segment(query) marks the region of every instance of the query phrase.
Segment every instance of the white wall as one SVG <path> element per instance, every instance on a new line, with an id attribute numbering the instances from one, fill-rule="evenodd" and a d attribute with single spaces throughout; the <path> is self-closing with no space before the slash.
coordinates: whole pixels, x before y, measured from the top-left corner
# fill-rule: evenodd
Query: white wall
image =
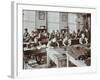
<path id="1" fill-rule="evenodd" d="M 40 20 L 39 17 L 39 11 L 34 10 L 36 11 L 30 10 L 24 10 L 23 13 L 24 14 L 23 17 L 23 27 L 24 29 L 27 28 L 30 34 L 33 29 L 33 31 L 36 30 L 38 28 L 40 28 L 40 26 L 46 26 L 46 20 L 47 22 L 46 17 L 46 11 L 45 14 L 45 19 L 44 20 Z"/>
<path id="2" fill-rule="evenodd" d="M 54 31 L 59 30 L 59 12 L 48 12 L 48 31 L 51 32 L 53 31 L 51 30 L 56 30 Z"/>
<path id="3" fill-rule="evenodd" d="M 24 10 L 23 13 L 24 14 L 23 17 L 23 25 L 24 29 L 27 28 L 29 32 L 30 34 L 31 32 L 31 31 L 35 29 L 35 11 L 30 11 L 32 10 L 28 11 L 30 10 Z"/>
<path id="4" fill-rule="evenodd" d="M 59 15 L 60 19 L 59 21 L 60 25 L 59 23 L 60 29 L 65 29 L 66 26 L 67 28 L 68 22 L 68 13 L 64 13 L 60 12 L 60 17 Z M 64 20 L 61 18 L 65 17 L 65 19 Z"/>
<path id="5" fill-rule="evenodd" d="M 68 21 L 69 31 L 71 34 L 74 30 L 76 33 L 77 29 L 77 21 L 76 23 L 77 18 L 77 14 L 72 13 L 68 13 Z"/>
<path id="6" fill-rule="evenodd" d="M 54 30 L 56 31 L 57 30 L 66 29 L 67 25 L 69 28 L 69 32 L 72 33 L 73 31 L 77 32 L 77 29 L 82 29 L 83 27 L 83 19 L 81 15 L 79 19 L 80 23 L 78 27 L 77 21 L 78 23 L 78 18 L 77 13 L 71 13 L 57 12 L 51 12 L 53 11 L 49 12 L 51 11 L 45 12 L 44 10 L 45 15 L 44 16 L 44 20 L 40 20 L 39 17 L 39 11 L 24 10 L 23 13 L 24 14 L 23 17 L 23 23 L 24 29 L 27 28 L 28 28 L 29 33 L 31 33 L 31 31 L 37 29 L 41 27 L 39 26 L 44 26 L 48 27 L 48 31 L 51 32 Z M 63 19 L 64 18 L 66 19 Z"/>

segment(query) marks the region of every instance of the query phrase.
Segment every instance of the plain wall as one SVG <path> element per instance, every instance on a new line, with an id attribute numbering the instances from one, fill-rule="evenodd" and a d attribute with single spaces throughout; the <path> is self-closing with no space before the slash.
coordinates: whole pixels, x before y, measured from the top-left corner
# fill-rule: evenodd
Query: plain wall
<path id="1" fill-rule="evenodd" d="M 49 33 L 50 31 L 50 33 L 54 30 L 55 31 L 63 29 L 66 29 L 67 25 L 69 28 L 69 32 L 72 33 L 75 31 L 76 33 L 78 28 L 79 29 L 82 30 L 83 26 L 84 26 L 83 22 L 83 18 L 81 15 L 79 19 L 80 23 L 78 27 L 78 15 L 80 14 L 74 13 L 69 13 L 65 12 L 67 13 L 62 12 L 58 12 L 46 11 L 48 12 L 44 11 L 43 14 L 44 12 L 44 20 L 39 19 L 39 12 L 41 11 L 28 10 L 24 10 L 23 13 L 23 26 L 24 28 L 23 29 L 27 28 L 30 34 L 32 30 L 33 31 L 40 28 L 40 26 L 44 26 L 47 27 Z M 83 12 L 82 14 L 84 14 Z"/>

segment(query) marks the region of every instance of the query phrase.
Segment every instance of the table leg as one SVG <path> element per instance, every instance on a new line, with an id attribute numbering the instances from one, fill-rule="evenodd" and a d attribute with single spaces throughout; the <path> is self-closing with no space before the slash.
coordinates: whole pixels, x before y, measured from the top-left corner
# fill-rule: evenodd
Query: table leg
<path id="1" fill-rule="evenodd" d="M 49 68 L 50 64 L 50 59 L 48 55 L 47 56 L 47 65 Z"/>
<path id="2" fill-rule="evenodd" d="M 69 67 L 69 58 L 67 54 L 67 67 Z"/>
<path id="3" fill-rule="evenodd" d="M 59 61 L 57 61 L 57 68 L 61 67 L 60 66 Z"/>

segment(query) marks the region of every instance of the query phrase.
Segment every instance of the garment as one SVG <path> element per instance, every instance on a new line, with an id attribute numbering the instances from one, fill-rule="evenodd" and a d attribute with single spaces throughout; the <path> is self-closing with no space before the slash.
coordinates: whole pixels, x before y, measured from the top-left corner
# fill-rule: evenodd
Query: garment
<path id="1" fill-rule="evenodd" d="M 81 41 L 84 45 L 86 43 L 86 39 L 85 38 L 81 38 Z"/>
<path id="2" fill-rule="evenodd" d="M 39 43 L 35 43 L 34 42 L 33 47 L 35 47 L 39 46 Z"/>
<path id="3" fill-rule="evenodd" d="M 30 35 L 27 31 L 27 33 L 24 33 L 23 37 L 23 41 L 26 42 L 28 42 L 30 39 Z"/>
<path id="4" fill-rule="evenodd" d="M 65 39 L 64 44 L 68 45 L 68 40 L 66 40 Z"/>
<path id="5" fill-rule="evenodd" d="M 55 47 L 59 46 L 58 45 L 57 42 L 52 42 L 51 40 L 50 46 Z"/>
<path id="6" fill-rule="evenodd" d="M 86 32 L 84 33 L 90 44 L 91 40 L 91 38 L 90 33 L 91 35 L 90 31 L 86 31 L 88 32 L 84 31 Z"/>

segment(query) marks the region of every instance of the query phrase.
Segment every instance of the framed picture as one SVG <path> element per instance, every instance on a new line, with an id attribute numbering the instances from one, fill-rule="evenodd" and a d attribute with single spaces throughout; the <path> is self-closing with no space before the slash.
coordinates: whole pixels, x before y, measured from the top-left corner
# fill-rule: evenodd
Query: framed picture
<path id="1" fill-rule="evenodd" d="M 39 11 L 39 19 L 41 20 L 45 20 L 45 12 L 43 11 Z"/>
<path id="2" fill-rule="evenodd" d="M 83 73 L 87 73 L 96 72 L 96 56 L 95 49 L 94 47 L 95 43 L 94 36 L 95 38 L 94 32 L 96 25 L 96 9 L 94 8 L 81 7 L 77 7 L 50 5 L 42 5 L 22 3 L 16 2 L 12 2 L 12 52 L 11 56 L 12 60 L 12 69 L 11 73 L 12 77 L 16 78 L 17 77 L 36 77 L 55 76 L 73 74 Z M 40 31 L 36 30 L 41 26 L 45 26 L 46 30 Z M 78 14 L 84 15 L 85 16 L 80 16 L 81 24 L 78 24 Z M 66 22 L 66 16 L 61 17 L 62 13 L 67 13 L 67 21 L 69 22 Z M 46 16 L 46 20 L 44 20 L 45 18 L 45 12 L 47 13 Z M 62 20 L 62 17 L 65 22 L 59 21 Z M 66 30 L 66 25 L 68 28 L 68 30 Z M 66 31 L 62 31 L 63 28 Z M 43 20 L 45 21 L 40 21 Z"/>

